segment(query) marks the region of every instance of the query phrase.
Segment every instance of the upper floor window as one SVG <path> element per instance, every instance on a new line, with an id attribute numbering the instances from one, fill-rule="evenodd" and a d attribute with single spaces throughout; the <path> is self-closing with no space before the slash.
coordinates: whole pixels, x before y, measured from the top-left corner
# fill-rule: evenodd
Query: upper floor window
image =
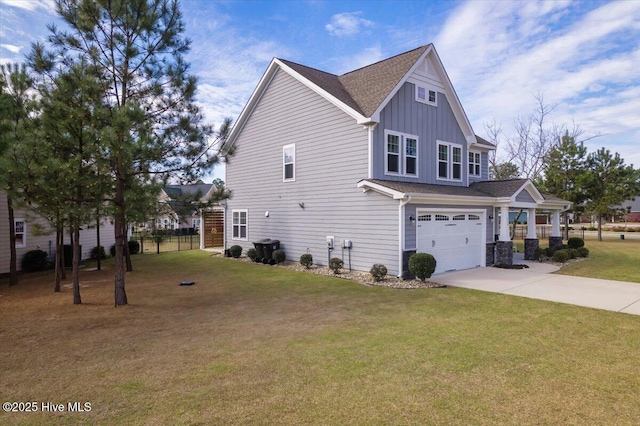
<path id="1" fill-rule="evenodd" d="M 437 147 L 438 147 L 437 164 L 437 178 L 440 180 L 455 180 L 457 181 L 462 180 L 462 146 L 455 144 L 443 142 L 438 142 Z"/>
<path id="2" fill-rule="evenodd" d="M 481 154 L 478 152 L 474 152 L 470 151 L 468 154 L 468 171 L 470 176 L 474 176 L 479 177 L 481 176 Z"/>
<path id="3" fill-rule="evenodd" d="M 428 104 L 430 105 L 437 106 L 437 93 L 435 88 L 427 86 L 421 85 L 416 84 L 416 90 L 415 97 L 416 101 Z"/>
<path id="4" fill-rule="evenodd" d="M 26 246 L 26 223 L 24 219 L 14 219 L 15 245 L 16 248 L 21 248 Z"/>
<path id="5" fill-rule="evenodd" d="M 295 181 L 295 144 L 291 144 L 283 147 L 283 181 Z"/>
<path id="6" fill-rule="evenodd" d="M 386 164 L 385 169 L 385 174 L 402 175 L 413 177 L 417 177 L 418 163 L 418 140 L 417 136 L 410 135 L 386 130 L 385 133 L 386 142 L 385 149 L 385 160 Z"/>
<path id="7" fill-rule="evenodd" d="M 248 238 L 248 210 L 232 210 L 232 239 L 247 240 Z"/>

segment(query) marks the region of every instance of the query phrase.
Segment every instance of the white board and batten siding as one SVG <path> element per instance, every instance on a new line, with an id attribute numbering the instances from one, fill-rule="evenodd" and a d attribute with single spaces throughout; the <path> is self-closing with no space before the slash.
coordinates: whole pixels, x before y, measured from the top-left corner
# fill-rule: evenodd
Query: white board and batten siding
<path id="1" fill-rule="evenodd" d="M 38 249 L 45 251 L 51 260 L 55 257 L 55 232 L 42 235 L 38 232 L 34 233 L 35 229 L 46 230 L 50 228 L 46 221 L 31 211 L 23 209 L 15 209 L 14 218 L 24 220 L 26 229 L 25 246 L 17 248 L 17 268 L 21 269 L 21 260 L 26 252 Z M 0 191 L 0 274 L 7 274 L 10 269 L 10 230 L 9 226 L 6 194 Z M 81 232 L 80 241 L 82 248 L 82 259 L 89 259 L 91 250 L 97 245 L 96 231 L 95 226 L 85 226 Z M 103 219 L 100 236 L 102 245 L 107 251 L 114 243 L 114 227 L 108 219 Z M 66 234 L 66 244 L 70 241 Z"/>
<path id="2" fill-rule="evenodd" d="M 352 240 L 351 264 L 354 269 L 368 271 L 374 262 L 386 264 L 390 274 L 398 274 L 398 202 L 372 191 L 364 192 L 356 187 L 359 181 L 368 177 L 368 130 L 335 106 L 280 69 L 272 79 L 237 138 L 235 155 L 226 167 L 226 184 L 233 192 L 232 198 L 227 202 L 226 246 L 241 245 L 245 251 L 253 246 L 252 242 L 265 238 L 278 239 L 289 260 L 297 261 L 303 253 L 312 253 L 315 264 L 326 265 L 328 258 L 326 236 L 335 236 L 335 248 L 329 256 L 342 258 L 341 242 L 345 239 Z M 295 144 L 295 181 L 283 182 L 283 146 Z M 248 211 L 247 239 L 233 239 L 232 212 L 243 209 Z M 348 251 L 344 250 L 345 267 L 348 259 Z"/>

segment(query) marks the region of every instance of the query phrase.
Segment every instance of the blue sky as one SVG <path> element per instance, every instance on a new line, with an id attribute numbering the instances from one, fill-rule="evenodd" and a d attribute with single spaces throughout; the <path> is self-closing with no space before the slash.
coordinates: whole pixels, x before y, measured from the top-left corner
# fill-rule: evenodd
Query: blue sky
<path id="1" fill-rule="evenodd" d="M 187 58 L 192 63 L 192 73 L 199 77 L 199 99 L 210 122 L 216 124 L 224 117 L 237 117 L 273 57 L 279 57 L 337 74 L 343 73 L 428 43 L 434 43 L 476 133 L 486 137 L 484 124 L 496 120 L 503 129 L 503 140 L 513 132 L 512 120 L 519 115 L 530 113 L 535 107 L 534 94 L 542 93 L 546 103 L 557 106 L 548 120 L 559 124 L 576 122 L 587 134 L 600 133 L 604 135 L 585 143 L 591 151 L 603 146 L 622 155 L 626 162 L 640 168 L 640 0 L 613 1 L 525 1 L 231 1 L 182 0 L 187 36 L 194 42 Z M 32 42 L 44 40 L 48 33 L 46 24 L 57 21 L 52 0 L 0 0 L 0 63 L 22 61 Z M 224 177 L 220 167 L 213 175 Z"/>

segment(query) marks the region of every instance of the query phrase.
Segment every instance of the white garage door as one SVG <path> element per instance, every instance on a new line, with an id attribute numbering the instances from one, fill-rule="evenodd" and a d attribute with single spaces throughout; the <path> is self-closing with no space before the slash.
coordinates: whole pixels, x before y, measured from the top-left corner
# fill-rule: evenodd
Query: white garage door
<path id="1" fill-rule="evenodd" d="M 482 259 L 484 255 L 482 248 L 484 241 L 483 237 L 485 228 L 482 212 L 424 211 L 418 210 L 417 215 L 417 231 L 416 239 L 418 252 L 424 252 L 432 254 L 437 262 L 435 273 L 472 268 L 483 265 Z"/>

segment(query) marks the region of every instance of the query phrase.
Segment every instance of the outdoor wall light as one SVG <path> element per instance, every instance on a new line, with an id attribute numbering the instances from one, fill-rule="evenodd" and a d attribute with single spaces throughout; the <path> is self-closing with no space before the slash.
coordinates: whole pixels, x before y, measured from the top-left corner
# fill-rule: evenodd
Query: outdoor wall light
<path id="1" fill-rule="evenodd" d="M 269 213 L 270 215 L 269 211 L 265 211 L 265 217 L 269 217 Z"/>
<path id="2" fill-rule="evenodd" d="M 411 223 L 415 223 L 415 217 L 414 215 L 410 215 L 409 218 L 409 219 Z"/>

